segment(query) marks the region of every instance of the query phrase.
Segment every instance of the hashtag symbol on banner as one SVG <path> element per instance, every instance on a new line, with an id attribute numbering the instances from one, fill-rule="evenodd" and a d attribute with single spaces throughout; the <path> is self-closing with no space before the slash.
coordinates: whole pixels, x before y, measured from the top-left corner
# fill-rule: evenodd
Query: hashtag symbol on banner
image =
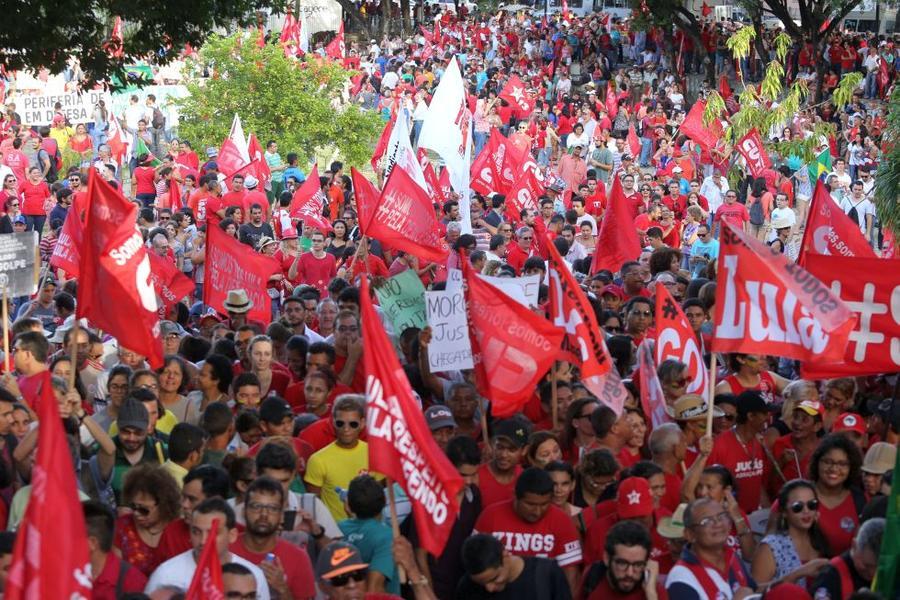
<path id="1" fill-rule="evenodd" d="M 852 301 L 841 298 L 841 281 L 833 281 L 832 286 L 832 291 L 837 297 L 842 299 L 849 309 L 859 314 L 859 321 L 858 328 L 849 334 L 849 340 L 855 344 L 853 359 L 856 362 L 862 362 L 866 359 L 867 345 L 872 344 L 883 344 L 885 337 L 883 333 L 872 331 L 871 322 L 873 316 L 887 314 L 888 308 L 886 303 L 875 302 L 875 285 L 871 283 L 864 284 L 862 301 Z"/>
<path id="2" fill-rule="evenodd" d="M 664 304 L 663 308 L 663 312 L 664 316 L 668 319 L 674 319 L 677 315 L 677 309 L 671 299 L 667 299 Z"/>

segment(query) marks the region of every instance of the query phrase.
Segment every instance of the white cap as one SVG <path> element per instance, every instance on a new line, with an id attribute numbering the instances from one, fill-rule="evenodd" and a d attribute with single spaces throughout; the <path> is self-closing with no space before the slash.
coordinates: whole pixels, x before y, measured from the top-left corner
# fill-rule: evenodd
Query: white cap
<path id="1" fill-rule="evenodd" d="M 257 186 L 259 182 L 255 176 L 249 174 L 244 177 L 244 186 L 249 189 L 253 189 Z"/>

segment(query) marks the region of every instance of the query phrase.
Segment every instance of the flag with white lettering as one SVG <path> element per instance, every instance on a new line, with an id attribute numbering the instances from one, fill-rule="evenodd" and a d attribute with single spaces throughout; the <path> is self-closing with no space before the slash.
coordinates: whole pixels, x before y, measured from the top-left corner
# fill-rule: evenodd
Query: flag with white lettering
<path id="1" fill-rule="evenodd" d="M 544 190 L 543 186 L 536 176 L 534 170 L 530 169 L 523 169 L 518 178 L 507 193 L 506 202 L 506 218 L 511 222 L 518 222 L 522 219 L 521 214 L 522 209 L 533 213 L 538 210 L 538 201 Z"/>
<path id="2" fill-rule="evenodd" d="M 808 256 L 817 255 L 868 258 L 875 258 L 876 255 L 856 224 L 839 207 L 825 188 L 825 184 L 819 179 L 809 208 L 809 212 L 797 262 L 801 266 L 806 267 Z"/>
<path id="3" fill-rule="evenodd" d="M 717 268 L 718 276 L 715 304 L 715 326 L 711 341 L 711 351 L 772 355 L 806 361 L 832 361 L 841 359 L 847 346 L 849 334 L 855 326 L 858 317 L 818 279 L 783 255 L 724 221 Z"/>
<path id="4" fill-rule="evenodd" d="M 656 353 L 656 364 L 668 359 L 677 360 L 687 365 L 687 376 L 689 380 L 685 393 L 697 394 L 706 397 L 709 380 L 708 368 L 703 359 L 703 355 L 696 336 L 680 306 L 676 303 L 664 285 L 657 285 L 655 289 L 656 297 L 655 325 L 657 330 Z"/>
<path id="5" fill-rule="evenodd" d="M 514 75 L 508 79 L 506 85 L 500 93 L 498 97 L 508 102 L 517 109 L 519 114 L 525 116 L 530 115 L 534 108 L 535 102 L 533 97 L 527 92 L 524 84 L 518 76 Z"/>
<path id="6" fill-rule="evenodd" d="M 763 142 L 757 129 L 753 128 L 744 135 L 737 143 L 736 149 L 744 159 L 751 173 L 755 177 L 761 177 L 763 172 L 772 167 L 772 162 L 767 152 L 764 147 Z"/>
<path id="7" fill-rule="evenodd" d="M 408 380 L 386 335 L 381 321 L 372 304 L 366 278 L 361 279 L 360 307 L 363 335 L 367 347 L 363 360 L 366 376 L 366 426 L 369 457 L 369 469 L 391 478 L 403 488 L 412 506 L 413 515 L 423 548 L 434 556 L 439 556 L 443 551 L 452 529 L 459 509 L 457 495 L 464 485 L 462 478 L 434 439 L 424 419 L 422 408 L 416 400 Z"/>
<path id="8" fill-rule="evenodd" d="M 50 266 L 61 269 L 69 276 L 77 278 L 79 274 L 80 248 L 83 242 L 84 228 L 82 217 L 84 194 L 76 193 L 72 194 L 73 202 L 69 209 L 58 239 L 49 262 Z"/>
<path id="9" fill-rule="evenodd" d="M 162 257 L 152 251 L 147 253 L 150 261 L 151 271 L 150 277 L 159 301 L 166 310 L 194 291 L 196 286 L 193 281 L 182 273 L 172 261 Z"/>
<path id="10" fill-rule="evenodd" d="M 650 339 L 644 339 L 638 347 L 637 355 L 640 384 L 640 399 L 642 408 L 645 414 L 650 416 L 652 428 L 654 428 L 673 420 L 666 409 L 666 401 L 657 370 L 657 364 L 654 360 L 654 341 Z"/>
<path id="11" fill-rule="evenodd" d="M 321 185 L 317 168 L 317 164 L 314 164 L 309 175 L 302 185 L 294 193 L 290 207 L 290 216 L 303 222 L 305 227 L 318 229 L 322 233 L 326 234 L 333 230 L 331 224 L 323 215 L 326 198 Z"/>

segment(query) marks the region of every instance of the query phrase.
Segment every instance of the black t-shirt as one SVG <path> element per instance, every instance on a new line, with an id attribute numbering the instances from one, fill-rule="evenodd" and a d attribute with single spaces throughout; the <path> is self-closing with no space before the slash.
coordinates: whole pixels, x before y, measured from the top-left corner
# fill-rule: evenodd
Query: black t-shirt
<path id="1" fill-rule="evenodd" d="M 508 583 L 502 591 L 494 593 L 489 592 L 482 587 L 472 582 L 468 575 L 462 578 L 457 588 L 455 599 L 460 600 L 499 599 L 518 600 L 571 600 L 571 591 L 564 573 L 562 569 L 554 559 L 531 557 L 523 557 L 525 564 L 524 569 L 517 579 Z"/>
<path id="2" fill-rule="evenodd" d="M 258 227 L 250 223 L 245 223 L 239 227 L 239 237 L 241 242 L 250 245 L 255 249 L 259 241 L 264 235 L 274 238 L 274 234 L 271 226 L 267 223 L 261 223 Z"/>

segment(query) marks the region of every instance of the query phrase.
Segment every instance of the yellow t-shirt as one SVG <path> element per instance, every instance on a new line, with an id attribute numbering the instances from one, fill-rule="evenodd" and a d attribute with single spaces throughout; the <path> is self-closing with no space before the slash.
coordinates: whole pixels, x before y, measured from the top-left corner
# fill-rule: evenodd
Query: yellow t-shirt
<path id="1" fill-rule="evenodd" d="M 170 434 L 175 425 L 179 422 L 177 417 L 170 411 L 166 408 L 164 415 L 158 419 L 155 427 L 156 431 L 163 433 L 167 435 Z M 114 421 L 110 426 L 108 433 L 112 437 L 118 434 L 118 427 L 117 422 Z"/>
<path id="2" fill-rule="evenodd" d="M 313 454 L 308 461 L 304 478 L 306 482 L 321 489 L 320 498 L 330 511 L 337 522 L 349 517 L 344 508 L 344 504 L 335 489 L 339 487 L 346 491 L 352 479 L 358 475 L 368 473 L 368 445 L 360 440 L 357 445 L 351 449 L 342 448 L 333 442 Z"/>

